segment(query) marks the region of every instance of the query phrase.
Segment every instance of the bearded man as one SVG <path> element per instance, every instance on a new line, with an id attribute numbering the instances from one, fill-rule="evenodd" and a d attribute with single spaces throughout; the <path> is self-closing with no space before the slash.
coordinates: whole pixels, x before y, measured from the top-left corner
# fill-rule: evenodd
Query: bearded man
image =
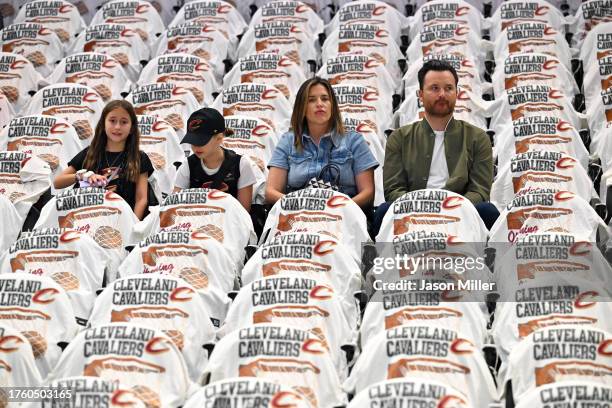
<path id="1" fill-rule="evenodd" d="M 383 174 L 384 191 L 386 202 L 379 206 L 374 218 L 374 231 L 378 228 L 386 211 L 392 202 L 407 192 L 427 188 L 446 189 L 462 195 L 474 204 L 486 226 L 490 229 L 499 214 L 495 206 L 488 202 L 493 176 L 492 146 L 485 131 L 464 121 L 452 118 L 457 96 L 458 76 L 455 69 L 447 62 L 432 60 L 425 63 L 418 73 L 419 95 L 425 110 L 423 119 L 397 129 L 389 136 L 386 147 Z"/>

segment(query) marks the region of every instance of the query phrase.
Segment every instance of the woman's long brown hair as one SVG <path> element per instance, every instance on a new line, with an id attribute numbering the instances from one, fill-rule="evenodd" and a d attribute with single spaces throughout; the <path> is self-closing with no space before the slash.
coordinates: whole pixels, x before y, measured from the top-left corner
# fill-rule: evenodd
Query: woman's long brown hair
<path id="1" fill-rule="evenodd" d="M 106 105 L 96 126 L 94 137 L 88 150 L 83 164 L 83 168 L 88 169 L 94 169 L 103 163 L 108 138 L 105 129 L 105 122 L 106 118 L 110 112 L 118 108 L 123 108 L 129 115 L 131 122 L 131 129 L 125 145 L 126 161 L 127 165 L 126 172 L 126 180 L 136 183 L 140 175 L 140 156 L 139 149 L 140 135 L 138 127 L 137 118 L 134 108 L 131 103 L 125 100 L 113 100 Z"/>
<path id="2" fill-rule="evenodd" d="M 308 98 L 311 87 L 317 85 L 321 85 L 325 87 L 330 97 L 331 103 L 331 108 L 330 127 L 328 130 L 334 131 L 340 135 L 344 134 L 344 127 L 337 99 L 332 87 L 328 80 L 316 76 L 309 79 L 302 84 L 297 93 L 291 119 L 291 129 L 295 135 L 294 140 L 294 145 L 298 151 L 302 151 L 302 136 L 307 129 L 306 110 L 308 102 Z"/>

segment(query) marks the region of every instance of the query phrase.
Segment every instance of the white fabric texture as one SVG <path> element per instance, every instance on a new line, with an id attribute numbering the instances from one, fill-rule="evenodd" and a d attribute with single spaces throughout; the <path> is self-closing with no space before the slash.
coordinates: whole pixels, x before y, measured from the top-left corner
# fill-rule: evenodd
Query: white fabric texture
<path id="1" fill-rule="evenodd" d="M 86 26 L 79 12 L 78 8 L 66 1 L 58 0 L 53 1 L 41 0 L 36 0 L 24 4 L 15 18 L 14 23 L 38 23 L 49 29 L 54 31 L 65 47 L 70 47 L 76 37 Z"/>
<path id="2" fill-rule="evenodd" d="M 64 47 L 56 33 L 52 30 L 40 24 L 32 23 L 21 23 L 6 26 L 2 29 L 0 38 L 3 52 L 9 52 L 23 55 L 33 64 L 35 68 L 43 77 L 48 75 L 52 72 L 55 62 L 64 57 Z"/>
<path id="3" fill-rule="evenodd" d="M 39 386 L 43 384 L 43 380 L 35 362 L 34 356 L 32 352 L 32 348 L 28 340 L 19 330 L 7 325 L 3 322 L 0 326 L 0 342 L 3 346 L 0 350 L 0 359 L 3 363 L 4 368 L 0 377 L 0 383 L 4 387 L 28 387 Z"/>
<path id="4" fill-rule="evenodd" d="M 572 192 L 587 200 L 598 195 L 594 190 L 593 184 L 586 171 L 575 158 L 555 151 L 539 150 L 513 155 L 505 167 L 499 169 L 497 176 L 491 188 L 490 199 L 500 210 L 507 205 L 522 191 L 526 195 L 536 189 L 548 189 L 552 191 L 561 191 Z"/>
<path id="5" fill-rule="evenodd" d="M 400 37 L 404 29 L 408 28 L 409 20 L 400 11 L 381 1 L 367 0 L 362 1 L 349 3 L 343 5 L 336 13 L 334 17 L 326 27 L 326 31 L 329 33 L 338 28 L 343 24 L 362 23 L 376 25 L 387 30 L 398 45 L 401 44 Z"/>
<path id="6" fill-rule="evenodd" d="M 139 84 L 145 84 L 157 82 L 171 83 L 181 87 L 189 89 L 197 100 L 198 104 L 203 106 L 212 104 L 213 100 L 213 92 L 219 91 L 220 87 L 212 67 L 205 59 L 197 56 L 182 53 L 161 55 L 154 58 L 143 68 L 138 81 Z"/>
<path id="7" fill-rule="evenodd" d="M 123 277 L 138 274 L 145 274 L 160 273 L 184 279 L 187 283 L 203 293 L 204 299 L 208 288 L 215 288 L 226 294 L 233 289 L 237 274 L 236 269 L 229 254 L 218 241 L 201 232 L 174 229 L 172 230 L 164 230 L 151 235 L 137 245 L 119 268 L 119 274 Z"/>
<path id="8" fill-rule="evenodd" d="M 383 134 L 390 126 L 389 117 L 391 117 L 392 109 L 390 98 L 386 94 L 381 94 L 378 88 L 368 87 L 348 82 L 332 86 L 337 100 L 339 109 L 342 114 L 350 115 L 351 118 L 374 123 L 377 125 L 376 133 Z"/>
<path id="9" fill-rule="evenodd" d="M 96 298 L 96 292 L 102 288 L 104 271 L 109 261 L 108 256 L 100 246 L 88 235 L 74 230 L 55 228 L 44 228 L 23 233 L 14 243 L 0 258 L 0 272 L 5 273 L 25 273 L 40 276 L 48 276 L 64 289 L 70 299 L 77 323 L 82 327 L 86 325 Z"/>
<path id="10" fill-rule="evenodd" d="M 17 211 L 15 207 L 6 196 L 0 194 L 0 211 L 6 219 L 10 219 L 11 221 L 4 224 L 4 227 L 0 233 L 0 254 L 10 247 L 15 241 L 21 231 L 24 219 Z"/>
<path id="11" fill-rule="evenodd" d="M 242 205 L 232 196 L 214 189 L 185 189 L 175 193 L 168 195 L 159 206 L 151 209 L 151 213 L 140 223 L 135 227 L 135 233 L 142 239 L 158 231 L 162 228 L 174 228 L 189 229 L 206 234 L 215 239 L 227 249 L 237 270 L 242 268 L 245 251 L 245 247 L 256 240 L 251 218 Z"/>
<path id="12" fill-rule="evenodd" d="M 612 393 L 612 386 L 585 381 L 562 381 L 564 382 L 550 384 L 536 388 L 526 393 L 518 402 L 515 408 L 546 408 L 550 396 L 559 396 L 563 395 L 564 402 L 571 404 L 584 404 L 586 407 L 589 404 L 597 404 L 605 400 L 606 396 Z"/>
<path id="13" fill-rule="evenodd" d="M 122 24 L 136 31 L 146 45 L 151 46 L 157 41 L 157 36 L 161 34 L 164 30 L 164 24 L 157 10 L 148 1 L 135 0 L 113 0 L 106 3 L 97 11 L 89 25 L 106 24 Z"/>
<path id="14" fill-rule="evenodd" d="M 251 83 L 243 83 L 231 86 L 225 86 L 222 92 L 215 100 L 211 107 L 221 112 L 224 116 L 239 115 L 251 116 L 262 120 L 280 135 L 287 131 L 289 127 L 289 121 L 293 107 L 280 90 L 270 85 Z"/>
<path id="15" fill-rule="evenodd" d="M 518 53 L 516 54 L 511 54 L 504 60 L 502 65 L 497 66 L 492 78 L 493 89 L 496 97 L 501 97 L 504 92 L 513 87 L 525 85 L 546 85 L 554 89 L 559 89 L 569 98 L 573 98 L 580 91 L 573 76 L 566 66 L 557 59 L 549 55 L 538 53 Z"/>
<path id="16" fill-rule="evenodd" d="M 49 380 L 72 376 L 94 376 L 107 380 L 116 381 L 150 399 L 147 402 L 163 406 L 177 406 L 183 404 L 193 385 L 189 379 L 185 362 L 175 343 L 160 330 L 129 323 L 111 323 L 84 330 L 73 338 L 63 354 Z"/>
<path id="17" fill-rule="evenodd" d="M 97 25 L 90 25 L 86 30 L 81 32 L 75 41 L 73 46 L 68 53 L 83 52 L 95 52 L 109 55 L 122 65 L 131 81 L 136 82 L 142 68 L 141 61 L 150 59 L 150 47 L 144 43 L 137 31 L 122 24 L 99 24 Z"/>
<path id="18" fill-rule="evenodd" d="M 537 387 L 566 380 L 585 381 L 605 385 L 609 384 L 608 379 L 600 374 L 612 369 L 612 358 L 609 352 L 609 347 L 611 336 L 609 332 L 589 327 L 566 325 L 540 329 L 528 336 L 515 347 L 510 355 L 504 380 L 500 382 L 500 387 L 504 387 L 506 382 L 511 380 L 514 400 L 519 402 L 524 394 Z"/>
<path id="19" fill-rule="evenodd" d="M 222 31 L 226 38 L 234 37 L 243 33 L 247 26 L 243 18 L 234 6 L 227 2 L 223 1 L 198 0 L 186 2 L 182 8 L 177 13 L 173 20 L 169 23 L 169 27 L 175 26 L 187 22 L 194 22 L 199 24 L 212 26 Z"/>
<path id="20" fill-rule="evenodd" d="M 324 22 L 312 8 L 303 2 L 299 1 L 265 1 L 266 4 L 261 5 L 251 18 L 250 26 L 251 25 L 276 21 L 285 21 L 300 25 L 305 30 L 312 33 L 316 36 L 324 30 Z"/>
<path id="21" fill-rule="evenodd" d="M 309 188 L 287 194 L 275 204 L 269 213 L 264 226 L 260 244 L 272 241 L 276 236 L 292 232 L 327 233 L 346 245 L 354 258 L 359 259 L 361 251 L 361 244 L 370 241 L 366 225 L 366 217 L 360 208 L 347 195 L 331 190 Z"/>
<path id="22" fill-rule="evenodd" d="M 251 25 L 249 29 L 244 33 L 237 51 L 237 55 L 241 56 L 256 53 L 272 53 L 282 55 L 288 57 L 298 64 L 302 66 L 305 71 L 308 69 L 307 61 L 316 61 L 317 57 L 316 42 L 318 38 L 313 37 L 311 33 L 303 29 L 298 25 L 290 22 L 278 21 Z"/>
<path id="23" fill-rule="evenodd" d="M 100 95 L 91 87 L 84 85 L 72 83 L 59 83 L 44 87 L 36 93 L 22 111 L 22 115 L 45 115 L 54 116 L 63 119 L 68 122 L 74 127 L 83 148 L 87 147 L 93 138 L 94 134 L 94 130 L 104 107 L 104 103 Z"/>
<path id="24" fill-rule="evenodd" d="M 477 32 L 482 31 L 483 20 L 482 12 L 474 6 L 462 0 L 434 0 L 422 5 L 415 13 L 411 19 L 410 34 L 410 38 L 416 38 L 424 27 L 442 23 L 457 23 L 463 25 L 469 26 Z"/>
<path id="25" fill-rule="evenodd" d="M 395 200 L 383 219 L 380 231 L 376 238 L 376 242 L 392 242 L 396 236 L 410 232 L 440 232 L 459 237 L 460 242 L 487 242 L 487 230 L 471 202 L 458 194 L 450 191 L 438 189 L 424 189 L 409 192 Z M 424 224 L 423 220 L 430 220 Z"/>
<path id="26" fill-rule="evenodd" d="M 175 162 L 180 162 L 184 157 L 184 153 L 179 143 L 179 139 L 171 125 L 155 116 L 147 115 L 137 115 L 140 134 L 140 149 L 148 155 L 155 170 L 153 176 L 157 182 L 163 194 L 170 194 L 173 189 L 173 182 L 176 175 L 176 171 Z"/>
<path id="27" fill-rule="evenodd" d="M 60 173 L 67 167 L 67 163 L 78 153 L 82 150 L 82 145 L 73 126 L 66 121 L 56 117 L 41 115 L 31 115 L 29 116 L 21 116 L 10 121 L 8 125 L 0 132 L 0 150 L 16 151 L 33 154 L 48 164 L 52 171 L 52 177 Z"/>
<path id="28" fill-rule="evenodd" d="M 49 277 L 26 274 L 0 274 L 0 292 L 4 296 L 0 296 L 0 307 L 3 312 L 0 316 L 0 324 L 14 328 L 29 341 L 40 375 L 44 378 L 53 370 L 63 351 L 57 343 L 72 341 L 78 330 L 70 300 L 64 290 Z"/>
<path id="29" fill-rule="evenodd" d="M 328 79 L 332 85 L 338 85 L 346 82 L 376 88 L 381 95 L 391 95 L 399 91 L 399 83 L 392 77 L 384 64 L 373 58 L 365 55 L 353 54 L 340 54 L 340 55 L 329 58 L 324 62 L 317 75 Z"/>
<path id="30" fill-rule="evenodd" d="M 179 137 L 183 137 L 185 133 L 185 123 L 191 113 L 201 108 L 196 99 L 188 89 L 169 83 L 152 83 L 138 86 L 125 98 L 133 104 L 136 114 L 140 115 L 145 114 L 158 116 L 173 127 Z"/>
<path id="31" fill-rule="evenodd" d="M 210 358 L 206 371 L 210 373 L 210 383 L 233 377 L 255 377 L 270 380 L 290 387 L 304 396 L 314 406 L 329 408 L 347 403 L 346 396 L 343 392 L 328 348 L 316 335 L 297 328 L 266 324 L 259 324 L 231 332 L 221 339 L 217 344 Z M 253 350 L 247 353 L 241 353 L 243 349 Z"/>
<path id="32" fill-rule="evenodd" d="M 40 197 L 45 191 L 51 187 L 51 170 L 49 164 L 35 156 L 23 152 L 7 151 L 0 151 L 0 193 L 10 200 L 18 212 L 22 220 L 24 221 L 32 205 L 37 202 Z"/>
<path id="33" fill-rule="evenodd" d="M 193 287 L 181 279 L 160 274 L 150 274 L 146 275 L 136 275 L 116 280 L 99 295 L 91 315 L 91 328 L 113 322 L 127 322 L 155 328 L 170 337 L 185 359 L 190 378 L 194 383 L 199 380 L 208 357 L 203 345 L 215 343 L 215 330 L 204 304 Z"/>
<path id="34" fill-rule="evenodd" d="M 121 95 L 129 93 L 132 83 L 125 71 L 119 62 L 109 55 L 91 52 L 78 52 L 70 55 L 60 61 L 55 67 L 54 71 L 45 79 L 40 82 L 40 84 L 49 85 L 63 82 L 70 83 L 76 83 L 86 85 L 94 89 L 102 97 L 103 101 L 107 102 L 113 99 L 120 99 L 124 97 Z"/>
<path id="35" fill-rule="evenodd" d="M 490 242 L 514 242 L 525 235 L 552 232 L 560 232 L 569 233 L 587 242 L 597 242 L 598 229 L 607 230 L 606 225 L 589 204 L 582 196 L 566 191 L 554 188 L 533 188 L 528 187 L 518 193 L 508 204 L 492 227 L 490 233 Z M 504 245 L 507 250 L 508 245 Z"/>
<path id="36" fill-rule="evenodd" d="M 354 397 L 346 408 L 367 408 L 375 406 L 380 406 L 388 403 L 397 406 L 408 403 L 417 406 L 434 406 L 438 407 L 447 404 L 456 408 L 468 408 L 472 405 L 468 404 L 465 394 L 446 383 L 441 382 L 428 379 L 409 378 L 399 378 L 378 382 L 369 386 Z"/>
<path id="37" fill-rule="evenodd" d="M 22 55 L 6 52 L 0 53 L 0 89 L 13 106 L 18 113 L 22 108 L 30 99 L 29 92 L 36 92 L 38 88 L 38 84 L 43 78 L 40 72 L 36 71 L 34 65 L 27 58 Z"/>
<path id="38" fill-rule="evenodd" d="M 260 246 L 243 268 L 241 276 L 241 281 L 243 285 L 251 284 L 254 280 L 268 277 L 299 273 L 302 277 L 315 279 L 331 286 L 347 305 L 347 315 L 353 314 L 355 293 L 360 290 L 362 280 L 358 262 L 343 244 L 329 235 L 300 232 L 283 234 Z"/>
<path id="39" fill-rule="evenodd" d="M 102 247 L 109 257 L 109 266 L 106 271 L 106 280 L 111 283 L 116 277 L 116 271 L 121 261 L 128 254 L 124 247 L 135 244 L 132 232 L 133 227 L 138 220 L 129 205 L 116 193 L 99 188 L 90 187 L 86 188 L 67 189 L 59 193 L 44 206 L 34 228 L 51 227 L 72 228 L 86 233 L 91 236 L 96 243 Z"/>
<path id="40" fill-rule="evenodd" d="M 491 40 L 495 41 L 507 27 L 513 24 L 518 23 L 538 22 L 547 24 L 557 30 L 563 31 L 565 28 L 566 20 L 559 8 L 552 6 L 552 1 L 540 0 L 505 0 L 494 12 L 489 20 Z"/>
<path id="41" fill-rule="evenodd" d="M 263 54 L 251 54 L 240 58 L 239 60 L 225 76 L 223 80 L 224 88 L 241 83 L 252 82 L 260 84 L 271 85 L 280 90 L 292 105 L 299 86 L 306 80 L 303 69 L 288 57 L 275 54 Z"/>
<path id="42" fill-rule="evenodd" d="M 206 404 L 223 404 L 230 400 L 235 403 L 237 407 L 246 407 L 256 401 L 264 407 L 279 406 L 289 405 L 293 408 L 311 408 L 311 406 L 306 398 L 286 385 L 252 377 L 238 377 L 214 382 L 202 388 L 189 399 L 184 406 L 184 408 L 199 408 Z"/>
<path id="43" fill-rule="evenodd" d="M 342 348 L 347 346 L 356 347 L 357 339 L 357 315 L 355 310 L 352 316 L 347 316 L 341 299 L 333 288 L 321 281 L 301 276 L 295 273 L 289 275 L 268 277 L 256 280 L 247 285 L 243 286 L 231 305 L 226 319 L 218 333 L 222 337 L 233 331 L 264 323 L 298 328 L 312 334 L 326 346 L 333 360 L 336 371 L 341 380 L 345 379 L 348 373 L 346 356 Z"/>
<path id="44" fill-rule="evenodd" d="M 349 378 L 344 384 L 344 389 L 348 392 L 360 392 L 373 383 L 387 379 L 402 378 L 415 378 L 438 381 L 453 385 L 464 392 L 469 403 L 474 406 L 485 407 L 496 399 L 496 392 L 492 377 L 481 352 L 471 341 L 462 337 L 455 331 L 430 323 L 426 325 L 414 325 L 397 327 L 380 333 L 368 343 L 354 366 Z"/>
<path id="45" fill-rule="evenodd" d="M 364 55 L 375 59 L 386 66 L 394 81 L 399 81 L 402 75 L 398 61 L 405 58 L 398 45 L 385 28 L 377 25 L 360 23 L 353 23 L 351 24 L 343 24 L 329 34 L 322 48 L 322 57 L 324 61 L 345 53 Z"/>
<path id="46" fill-rule="evenodd" d="M 569 123 L 555 116 L 530 116 L 514 120 L 511 127 L 505 127 L 495 134 L 495 140 L 493 152 L 498 161 L 498 169 L 503 169 L 515 154 L 544 150 L 562 153 L 577 159 L 586 170 L 589 159 L 589 154 L 576 129 Z"/>
<path id="47" fill-rule="evenodd" d="M 73 376 L 55 380 L 47 383 L 48 386 L 59 389 L 70 390 L 72 395 L 70 399 L 64 399 L 67 408 L 76 408 L 84 406 L 90 401 L 108 401 L 108 408 L 119 408 L 127 405 L 131 408 L 147 408 L 145 402 L 156 402 L 148 400 L 144 394 L 141 396 L 138 389 L 130 388 L 123 384 L 97 377 L 85 376 Z M 53 404 L 54 398 L 43 398 L 39 401 L 22 404 L 24 408 L 38 408 L 42 403 L 47 404 Z"/>
<path id="48" fill-rule="evenodd" d="M 164 32 L 158 41 L 156 49 L 152 54 L 159 56 L 166 54 L 173 54 L 177 53 L 193 55 L 206 60 L 214 69 L 215 76 L 220 82 L 224 73 L 224 67 L 223 60 L 229 57 L 233 57 L 230 40 L 226 37 L 220 29 L 213 26 L 201 25 L 196 22 L 191 22 L 171 26 Z"/>
<path id="49" fill-rule="evenodd" d="M 571 69 L 571 52 L 562 32 L 545 23 L 535 22 L 520 22 L 509 25 L 501 34 L 497 39 L 494 46 L 494 53 L 496 61 L 501 62 L 509 55 L 515 53 L 523 53 L 534 52 L 547 54 L 556 58 L 569 69 Z"/>

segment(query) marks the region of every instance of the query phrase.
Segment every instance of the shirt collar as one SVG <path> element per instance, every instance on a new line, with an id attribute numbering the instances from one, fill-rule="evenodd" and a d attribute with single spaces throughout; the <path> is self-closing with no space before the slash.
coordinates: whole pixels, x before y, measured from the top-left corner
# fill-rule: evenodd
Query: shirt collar
<path id="1" fill-rule="evenodd" d="M 322 139 L 326 137 L 330 137 L 333 145 L 334 147 L 338 147 L 340 142 L 340 136 L 337 131 L 332 130 L 332 131 L 326 133 L 320 138 Z M 309 139 L 312 139 L 310 135 L 308 134 L 307 130 L 305 130 L 302 136 L 303 138 L 306 137 Z"/>
<path id="2" fill-rule="evenodd" d="M 444 130 L 445 133 L 450 130 L 451 130 L 453 126 L 455 121 L 454 116 L 451 116 L 450 120 L 448 121 L 445 129 Z M 435 135 L 435 132 L 427 120 L 425 116 L 424 116 L 422 120 L 422 122 L 426 128 L 427 129 L 433 134 Z"/>

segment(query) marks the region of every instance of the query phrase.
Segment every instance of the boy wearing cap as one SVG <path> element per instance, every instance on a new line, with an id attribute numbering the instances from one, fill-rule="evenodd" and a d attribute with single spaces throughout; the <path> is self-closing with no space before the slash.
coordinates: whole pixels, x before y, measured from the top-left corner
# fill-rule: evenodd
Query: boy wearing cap
<path id="1" fill-rule="evenodd" d="M 174 192 L 189 188 L 214 188 L 234 196 L 246 210 L 250 211 L 253 187 L 256 181 L 256 177 L 248 158 L 221 147 L 226 130 L 224 117 L 216 110 L 211 108 L 203 108 L 192 113 L 187 122 L 187 132 L 181 143 L 191 144 L 192 154 L 183 161 L 176 174 Z"/>

